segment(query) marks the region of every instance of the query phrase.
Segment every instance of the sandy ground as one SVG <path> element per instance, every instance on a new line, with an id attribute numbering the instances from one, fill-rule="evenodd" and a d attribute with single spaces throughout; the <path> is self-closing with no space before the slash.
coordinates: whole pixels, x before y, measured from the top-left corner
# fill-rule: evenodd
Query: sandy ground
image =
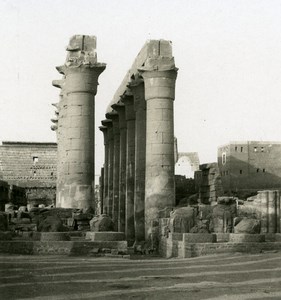
<path id="1" fill-rule="evenodd" d="M 8 300 L 17 299 L 55 300 L 90 299 L 204 299 L 212 300 L 237 299 L 281 299 L 281 252 L 277 253 L 266 253 L 255 255 L 235 254 L 207 256 L 187 259 L 162 259 L 158 258 L 144 259 L 135 258 L 130 260 L 126 259 L 80 257 L 0 255 L 0 299 Z"/>

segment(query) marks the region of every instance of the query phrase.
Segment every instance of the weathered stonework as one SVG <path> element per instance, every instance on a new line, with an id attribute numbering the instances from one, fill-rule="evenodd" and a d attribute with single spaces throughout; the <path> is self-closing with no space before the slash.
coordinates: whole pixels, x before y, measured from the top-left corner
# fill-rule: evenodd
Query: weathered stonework
<path id="1" fill-rule="evenodd" d="M 71 38 L 67 49 L 68 53 L 66 61 L 64 65 L 57 68 L 60 73 L 64 75 L 63 82 L 59 85 L 53 81 L 54 85 L 62 88 L 62 98 L 59 104 L 58 137 L 58 165 L 57 200 L 58 207 L 87 209 L 94 206 L 94 141 L 94 103 L 98 82 L 98 78 L 105 68 L 105 64 L 98 63 L 96 55 L 96 38 L 92 36 L 76 35 Z"/>
<path id="2" fill-rule="evenodd" d="M 150 40 L 144 45 L 114 96 L 106 112 L 106 118 L 110 120 L 112 115 L 118 114 L 118 124 L 113 122 L 113 132 L 115 126 L 119 128 L 120 139 L 119 149 L 114 148 L 117 155 L 119 150 L 119 201 L 118 230 L 124 230 L 129 244 L 133 242 L 139 243 L 146 239 L 152 249 L 157 248 L 158 224 L 158 212 L 168 206 L 172 208 L 175 204 L 175 192 L 174 169 L 175 161 L 174 128 L 173 106 L 177 73 L 172 52 L 171 42 L 162 40 Z M 111 167 L 109 158 L 103 167 L 109 171 Z M 109 182 L 116 182 L 118 176 L 113 176 L 115 180 L 110 178 Z M 115 207 L 113 215 L 116 223 L 115 212 Z M 103 120 L 102 124 L 106 126 Z"/>

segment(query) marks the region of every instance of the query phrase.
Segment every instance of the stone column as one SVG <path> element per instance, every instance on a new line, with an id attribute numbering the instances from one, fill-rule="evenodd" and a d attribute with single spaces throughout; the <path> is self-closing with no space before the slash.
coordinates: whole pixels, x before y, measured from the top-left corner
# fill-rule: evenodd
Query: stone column
<path id="1" fill-rule="evenodd" d="M 133 97 L 131 93 L 127 91 L 123 97 L 122 95 L 122 100 L 125 105 L 125 113 L 127 132 L 127 145 L 126 150 L 127 154 L 126 161 L 126 209 L 125 230 L 126 238 L 129 246 L 132 246 L 135 240 L 134 217 L 134 185 L 135 163 L 135 122 L 134 101 Z"/>
<path id="2" fill-rule="evenodd" d="M 272 190 L 271 190 L 269 191 L 268 192 L 268 233 L 276 233 L 276 196 L 276 191 Z"/>
<path id="3" fill-rule="evenodd" d="M 135 178 L 134 201 L 134 210 L 135 232 L 135 241 L 137 245 L 140 242 L 145 240 L 145 229 L 144 210 L 145 188 L 145 173 L 146 139 L 146 103 L 144 95 L 144 87 L 143 78 L 137 77 L 130 82 L 129 86 L 132 93 L 134 97 L 134 108 L 136 116 L 135 125 Z"/>
<path id="4" fill-rule="evenodd" d="M 65 131 L 64 129 L 68 127 L 67 116 L 66 118 L 67 112 L 67 99 L 64 86 L 65 84 L 65 75 L 62 80 L 53 80 L 52 83 L 53 86 L 62 89 L 59 96 L 60 100 L 56 107 L 58 111 L 57 118 L 57 127 L 56 131 L 57 141 L 57 169 L 56 192 L 56 207 L 62 207 L 63 204 L 62 201 L 63 198 L 59 195 L 63 194 L 64 184 L 64 176 L 67 175 L 67 171 L 65 165 L 66 164 L 65 159 L 65 142 L 64 144 L 65 136 Z"/>
<path id="5" fill-rule="evenodd" d="M 276 223 L 277 227 L 277 231 L 275 232 L 279 233 L 281 232 L 280 225 L 280 208 L 281 210 L 280 205 L 280 191 L 278 190 L 275 192 L 277 193 L 276 198 L 277 196 L 276 202 L 277 200 L 276 205 L 276 209 L 277 213 L 276 211 L 277 225 Z"/>
<path id="6" fill-rule="evenodd" d="M 96 46 L 96 38 L 92 36 L 76 35 L 70 39 L 70 42 L 67 48 L 68 54 L 65 64 L 57 69 L 65 75 L 65 91 L 67 99 L 67 108 L 66 119 L 67 127 L 62 128 L 65 135 L 61 139 L 60 143 L 64 144 L 65 153 L 65 157 L 59 157 L 64 160 L 65 170 L 61 186 L 57 190 L 59 201 L 61 207 L 85 209 L 93 208 L 94 204 L 94 169 L 94 149 L 95 145 L 94 132 L 94 103 L 98 82 L 98 78 L 105 68 L 105 64 L 97 63 L 97 59 L 95 50 Z"/>
<path id="7" fill-rule="evenodd" d="M 119 153 L 120 155 L 119 178 L 119 200 L 118 223 L 118 231 L 123 232 L 125 232 L 125 214 L 126 208 L 125 204 L 126 194 L 126 156 L 127 158 L 126 152 L 127 130 L 126 126 L 125 111 L 125 107 L 123 103 L 119 101 L 118 103 L 112 105 L 112 108 L 118 113 L 119 117 L 120 144 L 120 149 Z"/>
<path id="8" fill-rule="evenodd" d="M 99 129 L 103 132 L 104 138 L 104 161 L 103 174 L 103 178 L 102 187 L 103 185 L 102 193 L 102 197 L 103 201 L 101 207 L 101 209 L 102 213 L 106 214 L 108 210 L 108 158 L 109 146 L 107 134 L 107 127 L 105 126 L 100 126 Z"/>
<path id="9" fill-rule="evenodd" d="M 106 198 L 104 198 L 105 204 L 105 212 L 103 212 L 111 217 L 112 217 L 112 213 L 113 195 L 113 159 L 114 147 L 112 121 L 107 119 L 102 121 L 103 126 L 107 126 L 107 140 L 108 144 L 107 157 L 107 172 L 105 175 L 105 180 L 107 181 L 103 184 L 107 187 Z"/>
<path id="10" fill-rule="evenodd" d="M 268 191 L 259 191 L 258 194 L 258 196 L 260 200 L 260 204 L 261 220 L 261 233 L 268 233 Z"/>
<path id="11" fill-rule="evenodd" d="M 144 67 L 140 69 L 142 75 L 144 79 L 147 116 L 146 153 L 145 205 L 145 222 L 146 240 L 151 241 L 151 247 L 158 248 L 158 211 L 166 207 L 171 207 L 175 205 L 175 190 L 174 167 L 174 131 L 173 108 L 175 93 L 175 83 L 177 75 L 177 68 L 175 67 L 174 58 L 158 57 L 156 58 L 148 58 Z"/>
<path id="12" fill-rule="evenodd" d="M 120 138 L 119 121 L 119 117 L 116 111 L 109 113 L 106 114 L 106 117 L 111 119 L 112 120 L 113 138 L 113 194 L 112 201 L 113 199 L 112 208 L 112 218 L 114 225 L 115 232 L 116 231 L 118 231 L 118 223 L 119 201 L 119 178 L 120 156 Z"/>
<path id="13" fill-rule="evenodd" d="M 103 214 L 103 203 L 104 187 L 104 167 L 102 167 L 101 170 L 101 174 L 99 178 L 99 201 L 100 199 L 99 204 L 99 208 L 98 215 Z"/>

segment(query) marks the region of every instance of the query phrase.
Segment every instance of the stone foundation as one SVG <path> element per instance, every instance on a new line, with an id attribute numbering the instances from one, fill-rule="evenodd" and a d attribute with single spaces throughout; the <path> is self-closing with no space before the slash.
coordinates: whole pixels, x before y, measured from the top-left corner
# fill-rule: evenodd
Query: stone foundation
<path id="1" fill-rule="evenodd" d="M 96 255 L 100 254 L 100 256 L 113 253 L 115 254 L 126 255 L 127 253 L 127 241 L 101 241 L 97 242 L 81 241 L 24 241 L 17 240 L 19 241 L 12 240 L 14 241 L 0 241 L 0 253 L 19 254 L 42 255 Z"/>

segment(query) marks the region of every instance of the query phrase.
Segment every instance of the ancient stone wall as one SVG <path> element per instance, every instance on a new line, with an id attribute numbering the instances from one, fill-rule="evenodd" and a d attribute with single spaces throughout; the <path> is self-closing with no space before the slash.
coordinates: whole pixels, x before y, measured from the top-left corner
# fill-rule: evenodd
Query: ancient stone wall
<path id="1" fill-rule="evenodd" d="M 217 197 L 218 197 L 223 195 L 223 191 L 220 174 L 217 163 L 210 163 L 208 164 L 204 164 L 200 165 L 200 170 L 195 172 L 195 177 L 196 185 L 199 190 L 199 201 L 204 204 L 209 204 L 214 203 L 217 201 Z"/>

